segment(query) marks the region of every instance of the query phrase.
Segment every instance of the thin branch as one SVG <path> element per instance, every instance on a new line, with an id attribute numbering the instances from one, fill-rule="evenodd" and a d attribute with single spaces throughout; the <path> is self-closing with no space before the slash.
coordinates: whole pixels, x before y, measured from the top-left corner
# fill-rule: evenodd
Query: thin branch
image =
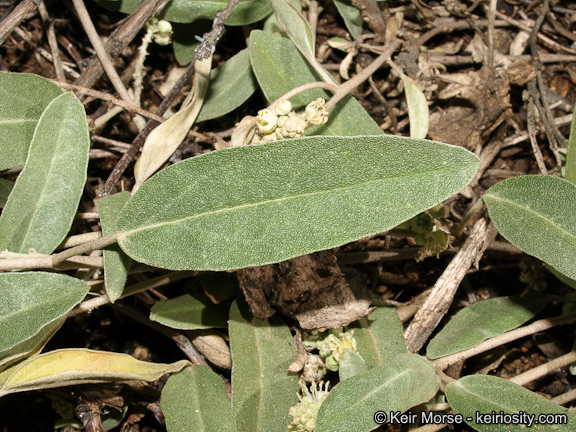
<path id="1" fill-rule="evenodd" d="M 81 245 L 68 249 L 60 253 L 51 256 L 54 267 L 59 264 L 72 257 L 80 255 L 97 249 L 101 249 L 114 243 L 117 241 L 118 234 L 112 234 L 100 238 L 91 242 L 85 243 Z"/>
<path id="2" fill-rule="evenodd" d="M 326 82 L 320 81 L 316 82 L 304 84 L 293 89 L 288 92 L 273 102 L 268 108 L 273 109 L 279 101 L 285 99 L 289 99 L 305 91 L 316 88 L 322 88 L 331 91 L 335 93 L 339 91 L 339 86 L 335 84 L 326 83 Z"/>
<path id="3" fill-rule="evenodd" d="M 122 100 L 133 105 L 134 103 L 112 63 L 93 24 L 89 14 L 84 4 L 83 0 L 72 0 L 77 13 L 84 30 L 90 41 L 101 63 L 113 86 L 120 96 Z"/>
<path id="4" fill-rule="evenodd" d="M 125 298 L 140 292 L 164 286 L 174 282 L 194 276 L 197 272 L 185 271 L 176 271 L 178 272 L 173 272 L 126 287 L 119 299 Z M 107 295 L 102 295 L 97 297 L 92 298 L 81 303 L 69 313 L 69 317 L 75 316 L 82 313 L 89 312 L 101 306 L 112 303 Z"/>
<path id="5" fill-rule="evenodd" d="M 4 43 L 13 30 L 23 21 L 31 17 L 35 14 L 40 0 L 24 0 L 19 3 L 5 19 L 0 22 L 0 46 Z"/>
<path id="6" fill-rule="evenodd" d="M 66 80 L 63 69 L 62 62 L 58 45 L 54 29 L 54 22 L 51 20 L 43 0 L 41 0 L 38 6 L 38 10 L 43 21 L 45 26 L 45 29 L 52 54 L 53 62 L 57 79 L 61 82 L 66 82 Z"/>
<path id="7" fill-rule="evenodd" d="M 576 351 L 572 351 L 567 354 L 547 362 L 539 366 L 533 368 L 523 373 L 511 378 L 509 381 L 519 385 L 524 386 L 533 381 L 555 372 L 558 369 L 569 365 L 576 362 Z"/>
<path id="8" fill-rule="evenodd" d="M 111 35 L 104 45 L 107 52 L 112 60 L 116 59 L 123 51 L 126 45 L 130 43 L 140 30 L 145 23 L 152 17 L 158 15 L 170 0 L 143 0 L 132 14 L 120 23 L 118 27 Z M 100 77 L 103 71 L 102 66 L 98 58 L 93 58 L 89 59 L 89 64 L 75 84 L 87 88 L 91 88 Z"/>
<path id="9" fill-rule="evenodd" d="M 476 346 L 467 350 L 437 359 L 432 361 L 434 366 L 445 369 L 452 364 L 456 363 L 510 342 L 551 328 L 563 324 L 572 323 L 576 318 L 576 311 L 568 314 L 562 315 L 552 318 L 543 319 L 535 322 L 527 326 L 517 329 L 487 340 Z"/>
<path id="10" fill-rule="evenodd" d="M 470 235 L 435 284 L 432 292 L 409 326 L 405 333 L 409 352 L 417 352 L 421 348 L 450 307 L 456 291 L 470 266 L 475 262 L 479 261 L 484 250 L 484 245 L 487 239 L 487 219 L 481 218 L 476 223 Z"/>
<path id="11" fill-rule="evenodd" d="M 162 117 L 131 103 L 128 103 L 107 93 L 67 83 L 54 80 L 50 80 L 61 88 L 68 90 L 70 90 L 96 98 L 110 102 L 128 111 L 156 121 L 160 123 L 166 120 Z"/>
<path id="12" fill-rule="evenodd" d="M 339 86 L 338 87 L 338 91 L 326 104 L 325 108 L 328 110 L 334 106 L 338 102 L 352 91 L 352 90 L 365 81 L 380 68 L 383 64 L 387 62 L 396 50 L 403 42 L 399 39 L 394 39 L 379 57 L 378 57 L 369 65 L 359 73 L 349 80 Z"/>

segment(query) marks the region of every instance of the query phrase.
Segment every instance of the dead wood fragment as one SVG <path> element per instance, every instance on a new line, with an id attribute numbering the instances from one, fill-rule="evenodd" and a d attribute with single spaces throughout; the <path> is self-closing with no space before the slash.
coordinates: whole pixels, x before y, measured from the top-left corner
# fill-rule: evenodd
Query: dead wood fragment
<path id="1" fill-rule="evenodd" d="M 333 253 L 324 251 L 275 264 L 238 270 L 239 284 L 255 317 L 262 319 L 269 318 L 278 309 L 282 314 L 296 318 L 303 329 L 323 329 L 344 326 L 369 314 L 371 310 L 369 293 L 361 275 L 356 272 L 346 277 L 342 272 Z"/>
<path id="2" fill-rule="evenodd" d="M 409 326 L 405 333 L 408 351 L 417 352 L 421 348 L 450 307 L 457 289 L 470 266 L 481 259 L 487 238 L 488 226 L 486 219 L 482 218 L 476 222 L 470 235 L 454 258 L 437 281 L 432 292 Z"/>
<path id="3" fill-rule="evenodd" d="M 0 24 L 0 46 L 4 43 L 12 31 L 23 21 L 33 16 L 36 12 L 40 0 L 22 0 L 12 11 Z"/>
<path id="4" fill-rule="evenodd" d="M 383 14 L 375 0 L 352 0 L 353 5 L 359 10 L 363 18 L 372 30 L 377 34 L 381 41 L 384 41 L 386 37 L 386 22 Z"/>

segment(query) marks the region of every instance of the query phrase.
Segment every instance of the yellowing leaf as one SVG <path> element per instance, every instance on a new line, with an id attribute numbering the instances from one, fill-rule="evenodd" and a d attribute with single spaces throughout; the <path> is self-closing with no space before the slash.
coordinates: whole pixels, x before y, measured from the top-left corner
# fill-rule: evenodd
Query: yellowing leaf
<path id="1" fill-rule="evenodd" d="M 0 396 L 10 393 L 80 384 L 135 380 L 148 381 L 153 381 L 168 373 L 177 372 L 191 363 L 184 360 L 171 364 L 151 363 L 138 360 L 129 355 L 109 352 L 96 351 L 84 349 L 64 349 L 54 351 L 38 356 L 23 364 L 4 384 L 0 391 Z"/>
<path id="2" fill-rule="evenodd" d="M 202 106 L 208 85 L 211 67 L 211 58 L 195 62 L 195 76 L 193 84 L 193 98 L 189 103 L 182 107 L 182 109 L 152 131 L 148 137 L 142 149 L 142 153 L 135 167 L 134 171 L 136 182 L 133 191 L 134 192 L 153 174 L 165 163 L 180 145 L 195 121 L 199 113 Z"/>
<path id="3" fill-rule="evenodd" d="M 410 136 L 413 138 L 417 138 L 421 139 L 425 138 L 428 132 L 429 122 L 429 111 L 427 101 L 425 95 L 415 82 L 404 74 L 402 73 L 399 75 L 403 82 L 407 101 L 410 123 Z"/>

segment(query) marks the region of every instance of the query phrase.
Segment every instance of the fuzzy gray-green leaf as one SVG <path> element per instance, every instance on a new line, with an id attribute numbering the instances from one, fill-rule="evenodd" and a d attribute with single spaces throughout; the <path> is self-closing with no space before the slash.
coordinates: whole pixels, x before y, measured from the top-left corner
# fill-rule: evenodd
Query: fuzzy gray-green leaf
<path id="1" fill-rule="evenodd" d="M 27 157 L 30 143 L 37 123 L 44 110 L 52 100 L 63 93 L 58 86 L 37 75 L 0 72 L 0 170 L 24 165 Z"/>
<path id="2" fill-rule="evenodd" d="M 236 432 L 236 427 L 224 381 L 218 375 L 204 366 L 192 365 L 169 378 L 162 391 L 161 401 L 162 411 L 166 418 L 166 425 L 168 432 Z"/>
<path id="3" fill-rule="evenodd" d="M 131 260 L 121 249 L 116 243 L 105 248 L 103 252 L 104 262 L 104 276 L 106 292 L 112 303 L 120 297 L 124 289 L 131 264 Z M 116 232 L 116 222 L 123 207 L 130 198 L 130 193 L 126 191 L 120 193 L 105 197 L 96 201 L 100 218 L 103 235 L 108 235 Z"/>
<path id="4" fill-rule="evenodd" d="M 166 301 L 158 302 L 151 308 L 150 319 L 161 323 L 169 327 L 178 329 L 189 330 L 211 328 L 223 328 L 227 327 L 228 309 L 227 305 L 213 305 L 206 295 L 201 294 L 187 295 L 187 294 Z"/>
<path id="5" fill-rule="evenodd" d="M 226 114 L 234 110 L 247 100 L 254 92 L 256 88 L 256 81 L 250 63 L 250 58 L 248 49 L 244 49 L 232 57 L 221 66 L 213 70 L 210 75 L 210 83 L 202 107 L 198 116 L 195 122 L 200 122 L 216 118 Z"/>
<path id="6" fill-rule="evenodd" d="M 73 93 L 69 92 L 59 96 L 52 101 L 43 113 L 36 127 L 25 166 L 18 178 L 0 217 L 0 249 L 20 253 L 27 253 L 33 247 L 38 253 L 51 254 L 63 240 L 71 226 L 86 180 L 90 141 L 87 123 L 83 106 Z"/>
<path id="7" fill-rule="evenodd" d="M 446 396 L 451 407 L 465 418 L 470 417 L 471 421 L 465 421 L 473 428 L 481 432 L 523 432 L 534 429 L 540 432 L 572 432 L 576 423 L 576 414 L 559 405 L 558 405 L 531 391 L 501 378 L 483 375 L 471 375 L 449 383 L 446 387 Z M 508 414 L 518 414 L 522 412 L 529 415 L 548 414 L 557 414 L 564 415 L 568 423 L 563 424 L 558 421 L 548 424 L 532 424 L 530 428 L 525 424 L 494 419 L 491 423 L 477 422 L 485 417 L 478 419 L 477 414 L 486 415 L 490 421 L 490 414 L 498 414 L 502 412 Z"/>
<path id="8" fill-rule="evenodd" d="M 159 18 L 178 23 L 189 23 L 199 19 L 213 19 L 217 12 L 225 8 L 228 2 L 227 0 L 172 0 L 166 6 L 158 17 Z M 270 0 L 240 0 L 234 8 L 229 18 L 226 22 L 226 25 L 239 26 L 253 23 L 262 19 L 271 12 Z M 98 0 L 98 3 L 111 10 L 131 14 L 143 0 Z"/>
<path id="9" fill-rule="evenodd" d="M 135 260 L 152 265 L 173 269 L 208 270 L 226 270 L 267 264 L 338 246 L 366 236 L 385 231 L 444 200 L 464 188 L 475 173 L 478 165 L 477 157 L 464 149 L 436 142 L 388 136 L 328 137 L 319 136 L 220 150 L 177 163 L 150 178 L 125 206 L 118 222 L 119 243 L 123 250 Z"/>
<path id="10" fill-rule="evenodd" d="M 576 185 L 559 177 L 531 175 L 511 178 L 492 186 L 483 197 L 488 209 L 490 217 L 498 230 L 508 241 L 525 252 L 540 259 L 571 279 L 576 279 L 576 200 Z"/>
<path id="11" fill-rule="evenodd" d="M 367 371 L 366 363 L 360 354 L 352 350 L 347 350 L 344 354 L 341 361 L 340 361 L 338 370 L 340 381 L 343 381 L 354 376 L 362 374 Z"/>
<path id="12" fill-rule="evenodd" d="M 238 431 L 253 432 L 283 431 L 287 429 L 289 408 L 297 403 L 298 379 L 297 374 L 292 374 L 286 371 L 296 356 L 296 347 L 289 329 L 277 314 L 268 320 L 258 320 L 250 316 L 246 303 L 239 304 L 235 302 L 231 305 L 229 332 L 233 364 L 232 369 L 232 409 L 236 418 Z"/>
<path id="13" fill-rule="evenodd" d="M 354 338 L 356 339 L 358 351 L 366 363 L 368 369 L 384 364 L 387 360 L 396 356 L 407 352 L 406 341 L 403 334 L 403 326 L 394 307 L 387 305 L 383 305 L 378 307 L 367 317 L 353 323 L 349 328 L 354 330 Z"/>
<path id="14" fill-rule="evenodd" d="M 315 57 L 315 44 L 314 37 L 308 24 L 297 9 L 292 6 L 287 0 L 272 0 L 271 2 L 273 11 L 282 27 L 283 27 L 289 37 L 304 56 L 310 61 L 314 61 Z"/>
<path id="15" fill-rule="evenodd" d="M 274 35 L 259 31 L 252 31 L 250 38 L 250 55 L 253 69 L 259 84 L 268 102 L 272 102 L 298 86 L 313 82 L 321 81 L 320 77 L 303 57 L 291 41 L 278 35 Z M 382 131 L 360 104 L 353 97 L 347 96 L 342 100 L 330 111 L 328 122 L 321 126 L 316 126 L 306 130 L 306 135 L 333 135 L 338 136 L 373 135 L 381 135 Z M 297 95 L 290 99 L 295 110 L 300 111 L 309 103 L 318 98 L 329 99 L 334 94 L 321 89 L 312 89 Z"/>
<path id="16" fill-rule="evenodd" d="M 38 334 L 46 327 L 63 317 L 77 304 L 84 298 L 90 288 L 80 281 L 69 276 L 51 273 L 39 272 L 23 272 L 21 273 L 6 273 L 0 274 L 0 324 L 0 359 L 8 356 L 13 356 L 12 348 L 29 340 Z"/>
<path id="17" fill-rule="evenodd" d="M 521 325 L 543 309 L 547 302 L 546 297 L 539 295 L 528 295 L 524 296 L 500 297 L 476 303 L 461 310 L 430 342 L 427 348 L 427 357 L 433 359 L 474 347 L 486 339 L 500 335 Z"/>
<path id="18" fill-rule="evenodd" d="M 350 0 L 334 0 L 334 4 L 338 11 L 344 21 L 346 27 L 352 39 L 356 39 L 362 32 L 363 21 L 364 21 L 360 12 L 352 3 Z"/>
<path id="19" fill-rule="evenodd" d="M 328 397 L 321 406 L 318 415 L 316 432 L 351 432 L 370 431 L 380 426 L 374 422 L 374 414 L 378 411 L 384 411 L 387 415 L 395 411 L 404 411 L 414 406 L 427 401 L 435 395 L 439 387 L 440 380 L 434 373 L 434 368 L 428 361 L 421 357 L 413 354 L 401 354 L 382 365 L 372 369 L 364 374 L 358 375 L 341 382 L 332 389 Z"/>

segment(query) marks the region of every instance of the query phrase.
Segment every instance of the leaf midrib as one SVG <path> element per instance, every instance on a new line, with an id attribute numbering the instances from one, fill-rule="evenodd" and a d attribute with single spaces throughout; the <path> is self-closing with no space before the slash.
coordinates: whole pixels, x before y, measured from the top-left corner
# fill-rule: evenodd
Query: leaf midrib
<path id="1" fill-rule="evenodd" d="M 37 219 L 40 206 L 40 203 L 44 201 L 45 190 L 48 186 L 50 175 L 51 174 L 60 149 L 62 145 L 62 137 L 66 128 L 63 125 L 70 112 L 71 105 L 65 103 L 63 107 L 66 111 L 61 115 L 62 122 L 59 123 L 59 128 L 56 140 L 56 146 L 53 150 L 50 160 L 50 163 L 45 176 L 43 176 L 43 183 L 38 195 L 37 205 L 35 206 L 34 210 L 30 216 L 24 237 L 20 243 L 20 252 L 23 253 L 27 251 L 21 249 L 27 244 L 28 238 L 31 232 L 31 226 L 36 225 L 32 223 Z M 38 121 L 39 126 L 42 117 Z M 31 147 L 34 140 L 33 138 L 31 145 Z M 42 247 L 45 245 L 40 245 L 38 246 Z"/>
<path id="2" fill-rule="evenodd" d="M 485 196 L 498 201 L 505 202 L 515 207 L 533 215 L 538 219 L 545 221 L 555 229 L 564 233 L 571 238 L 576 242 L 576 235 L 567 230 L 568 229 L 563 228 L 541 213 L 539 213 L 530 208 L 508 199 L 492 194 L 488 194 Z"/>
<path id="3" fill-rule="evenodd" d="M 452 167 L 456 167 L 459 165 L 443 165 L 442 167 L 424 171 L 416 172 L 411 172 L 406 174 L 380 178 L 357 183 L 341 187 L 337 187 L 330 189 L 325 189 L 318 191 L 281 197 L 253 203 L 238 205 L 191 215 L 183 218 L 152 224 L 118 233 L 119 240 L 123 239 L 130 235 L 140 231 L 145 231 L 164 226 L 178 224 L 188 220 L 196 219 L 208 215 L 230 212 L 272 203 L 314 196 L 326 193 L 331 193 L 348 190 L 365 186 L 374 183 L 409 177 L 414 178 L 421 174 L 428 175 L 434 173 L 443 171 Z"/>

